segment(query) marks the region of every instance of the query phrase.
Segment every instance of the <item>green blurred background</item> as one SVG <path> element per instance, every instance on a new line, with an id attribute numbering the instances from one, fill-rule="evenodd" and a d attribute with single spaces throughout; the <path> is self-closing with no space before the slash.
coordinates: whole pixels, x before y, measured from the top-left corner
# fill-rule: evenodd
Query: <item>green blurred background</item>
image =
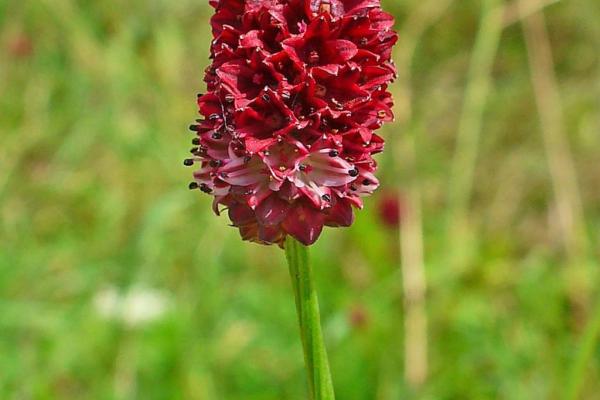
<path id="1" fill-rule="evenodd" d="M 397 122 L 382 129 L 389 148 L 380 156 L 382 187 L 350 229 L 328 230 L 311 250 L 321 298 L 323 322 L 339 400 L 461 399 L 600 399 L 600 350 L 595 342 L 600 316 L 597 300 L 600 234 L 600 2 L 593 0 L 548 1 L 540 0 L 386 0 L 385 8 L 396 15 L 401 38 L 395 54 L 401 78 L 391 87 L 396 97 Z M 306 399 L 303 361 L 287 268 L 281 250 L 242 242 L 226 218 L 212 215 L 209 197 L 187 191 L 191 173 L 181 165 L 192 139 L 186 128 L 196 115 L 195 95 L 204 89 L 202 71 L 207 66 L 211 10 L 204 0 L 0 0 L 0 399 L 170 399 L 245 400 Z M 400 226 L 393 219 L 399 210 Z"/>

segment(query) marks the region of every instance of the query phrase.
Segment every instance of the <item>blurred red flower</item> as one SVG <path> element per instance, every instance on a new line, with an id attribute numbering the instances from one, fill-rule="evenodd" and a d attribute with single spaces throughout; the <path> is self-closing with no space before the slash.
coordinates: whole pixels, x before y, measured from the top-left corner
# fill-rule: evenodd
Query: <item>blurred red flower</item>
<path id="1" fill-rule="evenodd" d="M 380 219 L 384 225 L 390 228 L 394 229 L 398 228 L 401 222 L 401 203 L 399 197 L 394 193 L 386 193 L 381 196 L 378 205 L 378 211 Z"/>
<path id="2" fill-rule="evenodd" d="M 361 329 L 367 327 L 369 322 L 369 312 L 364 306 L 360 305 L 356 305 L 351 308 L 349 312 L 348 319 L 350 326 L 356 329 Z"/>
<path id="3" fill-rule="evenodd" d="M 361 197 L 371 194 L 380 184 L 374 175 L 377 165 L 371 156 L 382 151 L 384 140 L 373 132 L 393 119 L 391 94 L 386 89 L 397 73 L 391 59 L 392 46 L 397 42 L 393 17 L 380 9 L 380 0 L 210 0 L 216 12 L 211 21 L 214 37 L 211 48 L 212 65 L 206 70 L 207 93 L 197 97 L 201 118 L 190 128 L 197 133 L 192 151 L 193 157 L 184 161 L 187 166 L 198 165 L 190 189 L 199 189 L 214 196 L 214 210 L 218 215 L 220 205 L 225 206 L 233 225 L 239 228 L 243 239 L 266 244 L 281 244 L 288 234 L 307 245 L 314 243 L 325 226 L 350 226 L 354 221 L 353 207 L 362 207 Z"/>
<path id="4" fill-rule="evenodd" d="M 28 36 L 24 34 L 20 34 L 11 38 L 8 44 L 8 50 L 10 55 L 17 58 L 26 58 L 30 56 L 33 52 L 33 44 L 31 40 Z"/>

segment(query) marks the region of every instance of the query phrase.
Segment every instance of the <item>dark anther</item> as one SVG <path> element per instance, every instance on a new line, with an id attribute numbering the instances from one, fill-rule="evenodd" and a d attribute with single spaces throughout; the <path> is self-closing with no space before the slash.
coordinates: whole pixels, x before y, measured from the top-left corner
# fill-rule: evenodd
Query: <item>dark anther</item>
<path id="1" fill-rule="evenodd" d="M 218 140 L 222 138 L 223 137 L 222 133 L 218 132 L 214 132 L 212 135 L 212 137 L 213 139 Z"/>
<path id="2" fill-rule="evenodd" d="M 270 102 L 270 100 L 271 100 L 269 95 L 265 93 L 265 94 L 262 95 L 262 99 L 266 102 Z"/>
<path id="3" fill-rule="evenodd" d="M 212 189 L 207 185 L 203 183 L 203 184 L 200 185 L 200 190 L 205 193 L 209 194 L 212 193 Z"/>
<path id="4" fill-rule="evenodd" d="M 192 154 L 197 154 L 199 149 L 196 147 L 192 148 L 190 150 L 191 155 Z"/>
<path id="5" fill-rule="evenodd" d="M 197 96 L 199 98 L 200 98 L 205 94 L 201 93 L 198 93 Z"/>
<path id="6" fill-rule="evenodd" d="M 199 129 L 199 126 L 197 125 L 190 125 L 189 128 L 190 131 L 195 131 L 196 133 Z"/>
<path id="7" fill-rule="evenodd" d="M 184 163 L 185 166 L 192 166 L 194 164 L 194 160 L 192 159 L 185 159 L 183 163 Z"/>
<path id="8" fill-rule="evenodd" d="M 195 190 L 199 188 L 199 184 L 198 186 L 197 182 L 191 182 L 188 187 L 189 187 L 190 190 Z"/>
<path id="9" fill-rule="evenodd" d="M 323 200 L 327 202 L 331 202 L 332 199 L 330 195 L 328 194 L 324 194 L 322 197 Z"/>
<path id="10" fill-rule="evenodd" d="M 246 155 L 244 158 L 244 162 L 247 163 L 253 158 L 249 155 Z"/>
<path id="11" fill-rule="evenodd" d="M 356 186 L 353 184 L 350 186 L 350 188 L 352 191 L 356 191 L 358 190 Z"/>
<path id="12" fill-rule="evenodd" d="M 339 151 L 335 150 L 331 150 L 329 153 L 329 156 L 332 157 L 337 157 L 339 155 Z"/>
<path id="13" fill-rule="evenodd" d="M 221 166 L 222 165 L 222 161 L 220 160 L 211 160 L 209 164 L 212 168 L 217 168 Z"/>
<path id="14" fill-rule="evenodd" d="M 298 168 L 299 168 L 300 171 L 305 171 L 307 169 L 306 165 L 302 164 L 300 164 Z"/>
<path id="15" fill-rule="evenodd" d="M 219 119 L 219 115 L 216 113 L 214 113 L 210 115 L 209 118 L 211 120 L 215 120 Z"/>
<path id="16" fill-rule="evenodd" d="M 362 183 L 364 186 L 368 186 L 372 184 L 372 182 L 368 179 L 364 179 Z"/>
<path id="17" fill-rule="evenodd" d="M 355 177 L 359 175 L 359 173 L 358 169 L 355 168 L 353 169 L 348 172 L 351 177 Z"/>
<path id="18" fill-rule="evenodd" d="M 197 137 L 192 140 L 192 144 L 196 146 L 200 145 L 200 138 Z"/>

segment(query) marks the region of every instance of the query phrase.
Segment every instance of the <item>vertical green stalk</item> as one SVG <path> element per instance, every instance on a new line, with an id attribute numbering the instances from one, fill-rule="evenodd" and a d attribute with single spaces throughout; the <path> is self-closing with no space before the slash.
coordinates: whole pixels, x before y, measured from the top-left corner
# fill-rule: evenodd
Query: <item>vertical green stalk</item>
<path id="1" fill-rule="evenodd" d="M 461 114 L 459 121 L 456 143 L 451 169 L 448 192 L 448 202 L 446 224 L 448 249 L 446 258 L 450 273 L 457 275 L 463 272 L 472 256 L 474 230 L 469 219 L 469 205 L 471 200 L 486 106 L 489 95 L 493 85 L 493 68 L 503 28 L 504 0 L 481 0 L 481 9 L 480 24 L 472 52 Z"/>
<path id="2" fill-rule="evenodd" d="M 477 163 L 478 151 L 483 123 L 483 118 L 487 101 L 493 82 L 492 71 L 503 28 L 503 19 L 504 11 L 503 0 L 481 0 L 482 7 L 479 30 L 477 34 L 471 58 L 463 107 L 460 118 L 455 152 L 452 166 L 449 193 L 449 212 L 452 226 L 456 223 L 456 219 L 465 219 L 472 193 L 474 175 Z"/>
<path id="3" fill-rule="evenodd" d="M 308 256 L 308 249 L 289 235 L 285 243 L 285 250 L 290 272 L 295 299 L 304 353 L 305 362 L 308 378 L 310 396 L 311 400 L 334 400 L 335 398 L 328 360 L 320 323 L 320 315 L 316 288 Z"/>
<path id="4" fill-rule="evenodd" d="M 598 342 L 600 338 L 600 299 L 599 299 L 589 322 L 586 327 L 578 350 L 575 356 L 573 364 L 568 374 L 563 397 L 564 400 L 577 400 L 580 396 L 586 376 L 587 369 L 594 356 L 594 353 L 598 347 Z"/>

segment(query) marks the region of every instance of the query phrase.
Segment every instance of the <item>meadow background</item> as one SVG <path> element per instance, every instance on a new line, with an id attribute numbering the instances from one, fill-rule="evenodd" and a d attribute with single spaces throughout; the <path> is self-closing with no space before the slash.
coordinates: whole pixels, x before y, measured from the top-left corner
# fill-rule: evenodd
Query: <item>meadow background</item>
<path id="1" fill-rule="evenodd" d="M 600 2 L 593 0 L 538 1 L 530 0 L 387 0 L 384 7 L 395 15 L 401 38 L 395 54 L 401 77 L 394 85 L 397 121 L 383 129 L 388 151 L 380 156 L 382 187 L 349 230 L 328 230 L 311 250 L 320 292 L 323 322 L 339 400 L 464 399 L 600 399 L 599 297 L 600 219 Z M 225 217 L 212 216 L 209 197 L 187 190 L 191 172 L 182 165 L 192 139 L 186 128 L 196 117 L 195 93 L 203 91 L 202 72 L 208 61 L 211 10 L 205 0 L 0 0 L 0 399 L 115 399 L 298 400 L 306 398 L 303 362 L 287 268 L 281 250 L 242 242 Z M 400 225 L 394 224 L 395 207 L 400 211 Z"/>

